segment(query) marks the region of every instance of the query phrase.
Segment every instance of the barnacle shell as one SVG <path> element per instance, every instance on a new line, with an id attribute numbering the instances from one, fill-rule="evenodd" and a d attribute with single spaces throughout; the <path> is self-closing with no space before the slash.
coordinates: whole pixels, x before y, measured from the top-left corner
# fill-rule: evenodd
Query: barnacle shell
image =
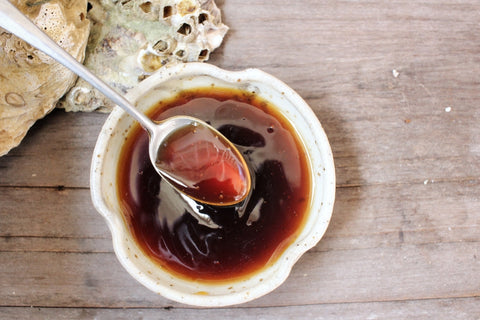
<path id="1" fill-rule="evenodd" d="M 220 45 L 228 29 L 221 21 L 221 14 L 213 0 L 89 0 L 91 6 L 87 16 L 92 23 L 91 32 L 84 64 L 106 82 L 123 94 L 159 68 L 168 63 L 199 61 L 207 61 L 210 53 Z M 76 84 L 59 105 L 69 111 L 110 111 L 113 104 L 83 80 L 79 79 Z"/>
<path id="2" fill-rule="evenodd" d="M 41 118 L 53 109 L 60 98 L 71 88 L 77 76 L 47 56 L 6 31 L 0 28 L 0 156 L 4 155 L 12 148 L 18 145 L 34 122 Z M 89 32 L 89 23 L 86 18 L 87 0 L 12 0 L 12 3 L 31 19 L 51 37 L 79 61 L 83 60 Z"/>

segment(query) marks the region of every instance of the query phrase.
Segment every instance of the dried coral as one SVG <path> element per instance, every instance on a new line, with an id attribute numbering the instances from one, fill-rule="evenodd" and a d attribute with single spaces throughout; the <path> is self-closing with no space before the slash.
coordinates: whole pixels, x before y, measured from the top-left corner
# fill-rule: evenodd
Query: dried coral
<path id="1" fill-rule="evenodd" d="M 76 76 L 44 54 L 0 28 L 0 156 L 4 155 L 12 148 L 18 145 L 36 120 L 41 118 L 53 109 L 58 101 L 72 86 L 76 80 Z M 11 2 L 31 19 L 52 38 L 64 48 L 79 61 L 83 60 L 89 32 L 89 23 L 86 19 L 87 0 L 56 0 L 26 1 L 16 0 Z"/>
<path id="2" fill-rule="evenodd" d="M 125 92 L 159 68 L 168 63 L 196 61 L 205 61 L 209 59 L 209 54 L 220 45 L 228 29 L 221 21 L 221 14 L 213 0 L 92 0 L 90 9 L 87 16 L 93 24 L 84 64 L 117 90 Z M 112 107 L 111 103 L 84 81 L 80 79 L 60 104 L 68 111 L 90 111 L 94 110 L 109 111 Z"/>

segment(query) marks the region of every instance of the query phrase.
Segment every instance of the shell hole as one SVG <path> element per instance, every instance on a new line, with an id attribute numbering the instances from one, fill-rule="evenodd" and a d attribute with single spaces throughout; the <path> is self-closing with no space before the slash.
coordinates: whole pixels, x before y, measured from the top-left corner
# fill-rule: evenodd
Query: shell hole
<path id="1" fill-rule="evenodd" d="M 199 13 L 198 20 L 198 24 L 202 24 L 204 22 L 208 20 L 208 14 L 206 13 L 201 13 L 200 15 Z"/>
<path id="2" fill-rule="evenodd" d="M 183 23 L 177 31 L 179 33 L 183 35 L 189 35 L 192 31 L 192 29 L 190 25 L 186 23 Z"/>
<path id="3" fill-rule="evenodd" d="M 87 12 L 89 12 L 93 7 L 91 3 L 89 1 L 87 4 Z"/>
<path id="4" fill-rule="evenodd" d="M 160 40 L 154 44 L 153 49 L 158 52 L 163 52 L 167 50 L 168 48 L 168 44 L 167 42 L 163 40 Z"/>
<path id="5" fill-rule="evenodd" d="M 206 59 L 207 59 L 209 52 L 209 50 L 208 49 L 204 49 L 200 51 L 198 58 L 198 60 L 202 61 Z"/>
<path id="6" fill-rule="evenodd" d="M 144 12 L 146 13 L 150 13 L 151 11 L 152 3 L 148 1 L 146 2 L 145 2 L 139 5 L 140 9 Z"/>
<path id="7" fill-rule="evenodd" d="M 163 18 L 165 18 L 169 17 L 173 14 L 173 10 L 172 6 L 165 6 L 163 9 Z"/>
<path id="8" fill-rule="evenodd" d="M 183 50 L 177 50 L 179 51 L 175 51 L 177 52 L 175 53 L 177 57 L 181 58 L 185 56 L 185 51 Z"/>

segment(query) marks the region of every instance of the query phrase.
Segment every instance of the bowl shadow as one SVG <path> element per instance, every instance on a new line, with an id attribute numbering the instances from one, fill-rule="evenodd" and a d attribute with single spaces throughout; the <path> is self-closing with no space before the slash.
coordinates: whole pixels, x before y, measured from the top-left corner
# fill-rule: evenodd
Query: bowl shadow
<path id="1" fill-rule="evenodd" d="M 357 214 L 363 200 L 361 184 L 363 180 L 360 170 L 360 163 L 357 155 L 359 151 L 351 130 L 348 130 L 348 120 L 335 108 L 335 104 L 331 102 L 328 94 L 323 94 L 315 97 L 306 98 L 307 103 L 311 106 L 320 122 L 329 140 L 332 150 L 335 165 L 336 183 L 336 195 L 334 207 L 331 220 L 328 228 L 323 238 L 313 250 L 318 251 L 328 251 L 334 249 L 331 239 L 340 237 L 344 234 L 348 224 Z"/>

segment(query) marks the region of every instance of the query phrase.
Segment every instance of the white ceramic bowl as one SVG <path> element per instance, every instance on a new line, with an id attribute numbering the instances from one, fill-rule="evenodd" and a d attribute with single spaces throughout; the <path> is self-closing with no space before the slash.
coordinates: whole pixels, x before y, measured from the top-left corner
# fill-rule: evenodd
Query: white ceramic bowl
<path id="1" fill-rule="evenodd" d="M 255 92 L 260 96 L 274 104 L 286 118 L 290 120 L 303 142 L 308 154 L 311 170 L 312 191 L 311 205 L 306 222 L 298 236 L 273 265 L 260 271 L 247 279 L 230 283 L 214 284 L 199 283 L 178 278 L 161 268 L 144 255 L 136 243 L 123 218 L 119 206 L 119 196 L 116 190 L 116 167 L 125 136 L 134 120 L 118 107 L 112 111 L 101 131 L 94 151 L 91 170 L 91 193 L 94 205 L 106 220 L 112 234 L 114 250 L 120 262 L 131 275 L 146 287 L 172 300 L 195 306 L 224 306 L 237 304 L 249 301 L 271 292 L 286 280 L 294 264 L 303 253 L 317 244 L 325 232 L 331 217 L 335 194 L 335 177 L 332 153 L 326 136 L 316 116 L 300 96 L 285 84 L 272 76 L 256 69 L 249 69 L 237 72 L 226 71 L 205 63 L 188 63 L 163 68 L 142 82 L 137 88 L 130 92 L 127 98 L 141 110 L 147 110 L 160 100 L 174 96 L 181 90 L 197 87 L 215 86 L 229 88 L 240 88 Z"/>

